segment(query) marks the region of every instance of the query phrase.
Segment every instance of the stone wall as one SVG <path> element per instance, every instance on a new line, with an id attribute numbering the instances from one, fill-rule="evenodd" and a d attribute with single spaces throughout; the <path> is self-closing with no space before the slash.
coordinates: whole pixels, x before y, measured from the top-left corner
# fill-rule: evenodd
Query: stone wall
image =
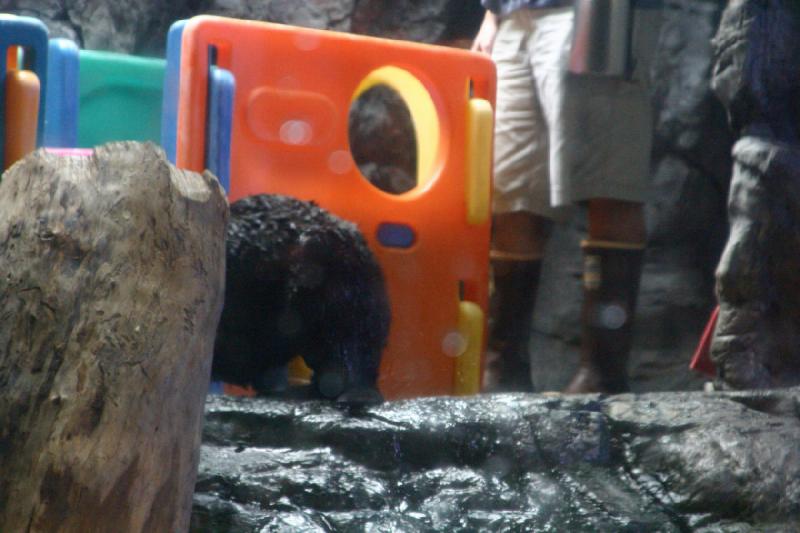
<path id="1" fill-rule="evenodd" d="M 716 60 L 711 86 L 728 111 L 731 123 L 740 137 L 733 150 L 735 162 L 728 205 L 731 233 L 717 271 L 717 291 L 720 302 L 719 319 L 710 350 L 721 384 L 737 388 L 760 388 L 800 384 L 800 264 L 800 208 L 800 39 L 800 5 L 794 0 L 732 0 L 727 6 L 713 43 Z"/>
<path id="2" fill-rule="evenodd" d="M 47 24 L 53 36 L 74 39 L 82 48 L 106 50 L 157 56 L 163 55 L 169 25 L 175 20 L 202 14 L 209 14 L 290 24 L 301 26 L 428 42 L 459 39 L 470 36 L 476 31 L 482 13 L 478 0 L 427 0 L 423 2 L 411 0 L 288 0 L 178 0 L 167 2 L 156 0 L 141 0 L 134 2 L 115 0 L 0 0 L 0 12 L 9 12 L 37 17 Z"/>
<path id="3" fill-rule="evenodd" d="M 319 532 L 342 531 L 401 531 L 410 533 L 495 531 L 580 532 L 652 532 L 753 533 L 798 531 L 800 524 L 800 420 L 797 415 L 800 389 L 753 393 L 687 393 L 549 398 L 541 395 L 493 395 L 469 398 L 430 398 L 388 403 L 354 415 L 329 404 L 209 397 L 191 529 L 192 533 L 229 531 Z"/>

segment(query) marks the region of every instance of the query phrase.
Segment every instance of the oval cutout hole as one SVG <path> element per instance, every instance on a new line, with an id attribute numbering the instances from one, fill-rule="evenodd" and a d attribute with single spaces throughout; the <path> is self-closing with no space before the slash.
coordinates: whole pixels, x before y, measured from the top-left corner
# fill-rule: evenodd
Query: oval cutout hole
<path id="1" fill-rule="evenodd" d="M 397 91 L 385 84 L 378 84 L 362 92 L 352 103 L 349 113 L 348 131 L 351 153 L 362 175 L 375 186 L 388 193 L 401 194 L 414 188 L 417 184 L 417 143 L 415 130 L 410 111 L 405 101 Z"/>
<path id="2" fill-rule="evenodd" d="M 416 235 L 413 228 L 405 224 L 395 223 L 381 223 L 377 229 L 377 238 L 380 244 L 385 247 L 406 249 L 412 247 L 416 240 Z"/>

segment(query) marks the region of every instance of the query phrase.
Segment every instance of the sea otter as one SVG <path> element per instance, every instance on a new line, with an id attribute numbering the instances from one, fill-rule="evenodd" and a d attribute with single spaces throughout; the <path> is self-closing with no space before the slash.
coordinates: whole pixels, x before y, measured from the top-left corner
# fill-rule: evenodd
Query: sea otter
<path id="1" fill-rule="evenodd" d="M 390 320 L 390 308 L 382 271 L 357 226 L 333 215 L 314 204 L 285 196 L 262 194 L 243 198 L 231 204 L 226 247 L 226 287 L 224 305 L 216 337 L 211 379 L 251 387 L 261 394 L 269 392 L 263 377 L 286 365 L 295 355 L 301 355 L 313 371 L 312 388 L 319 396 L 349 403 L 381 401 L 376 384 L 382 352 L 386 344 Z"/>

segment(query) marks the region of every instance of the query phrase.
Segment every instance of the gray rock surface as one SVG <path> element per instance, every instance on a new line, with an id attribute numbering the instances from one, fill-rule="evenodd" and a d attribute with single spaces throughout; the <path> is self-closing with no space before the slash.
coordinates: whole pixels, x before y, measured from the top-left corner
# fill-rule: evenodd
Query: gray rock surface
<path id="1" fill-rule="evenodd" d="M 178 0 L 171 2 L 152 0 L 129 2 L 114 0 L 0 0 L 0 11 L 35 16 L 47 24 L 53 37 L 65 37 L 75 40 L 82 48 L 107 50 L 163 57 L 169 25 L 175 20 L 202 14 L 213 14 L 237 18 L 268 21 L 321 29 L 327 29 L 427 42 L 435 42 L 473 36 L 482 14 L 478 0 L 429 0 L 424 2 L 409 0 L 386 2 L 382 0 L 256 0 Z"/>
<path id="2" fill-rule="evenodd" d="M 500 531 L 794 531 L 800 524 L 800 388 L 759 393 L 691 393 L 572 397 L 525 395 L 492 395 L 466 399 L 436 398 L 387 403 L 360 413 L 350 413 L 329 404 L 209 397 L 206 422 L 191 532 L 259 531 L 292 532 L 364 531 L 445 532 Z"/>
<path id="3" fill-rule="evenodd" d="M 736 388 L 762 388 L 800 384 L 800 243 L 800 144 L 792 145 L 754 137 L 744 137 L 735 145 L 734 154 L 736 163 L 732 181 L 729 208 L 731 220 L 731 233 L 718 269 L 718 289 L 720 300 L 720 315 L 711 348 L 711 354 L 723 382 Z"/>
<path id="4" fill-rule="evenodd" d="M 785 0 L 756 1 L 734 0 L 726 8 L 718 32 L 713 41 L 715 58 L 712 86 L 727 109 L 733 126 L 743 136 L 734 149 L 735 164 L 728 204 L 731 233 L 717 272 L 717 289 L 720 301 L 720 317 L 711 348 L 712 359 L 718 364 L 720 382 L 735 388 L 775 387 L 800 383 L 800 346 L 797 331 L 800 324 L 800 311 L 796 304 L 800 289 L 800 269 L 797 260 L 800 250 L 798 231 L 800 225 L 800 110 L 800 4 Z"/>
<path id="5" fill-rule="evenodd" d="M 732 0 L 726 8 L 717 33 L 713 40 L 715 61 L 712 83 L 714 90 L 727 109 L 734 128 L 742 134 L 773 138 L 780 141 L 796 143 L 800 142 L 800 111 L 796 103 L 800 96 L 800 5 L 793 0 Z"/>

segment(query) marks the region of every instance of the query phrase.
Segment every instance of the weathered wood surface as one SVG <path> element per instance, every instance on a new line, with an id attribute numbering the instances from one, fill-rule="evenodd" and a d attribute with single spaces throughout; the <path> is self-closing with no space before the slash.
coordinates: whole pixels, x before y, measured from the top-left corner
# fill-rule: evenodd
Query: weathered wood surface
<path id="1" fill-rule="evenodd" d="M 207 389 L 214 338 L 224 292 L 224 233 L 228 206 L 215 177 L 176 170 L 153 144 L 116 143 L 99 147 L 92 158 L 59 157 L 39 150 L 10 169 L 0 182 L 0 500 L 0 531 L 183 531 L 188 527 L 198 456 L 205 393 Z"/>

